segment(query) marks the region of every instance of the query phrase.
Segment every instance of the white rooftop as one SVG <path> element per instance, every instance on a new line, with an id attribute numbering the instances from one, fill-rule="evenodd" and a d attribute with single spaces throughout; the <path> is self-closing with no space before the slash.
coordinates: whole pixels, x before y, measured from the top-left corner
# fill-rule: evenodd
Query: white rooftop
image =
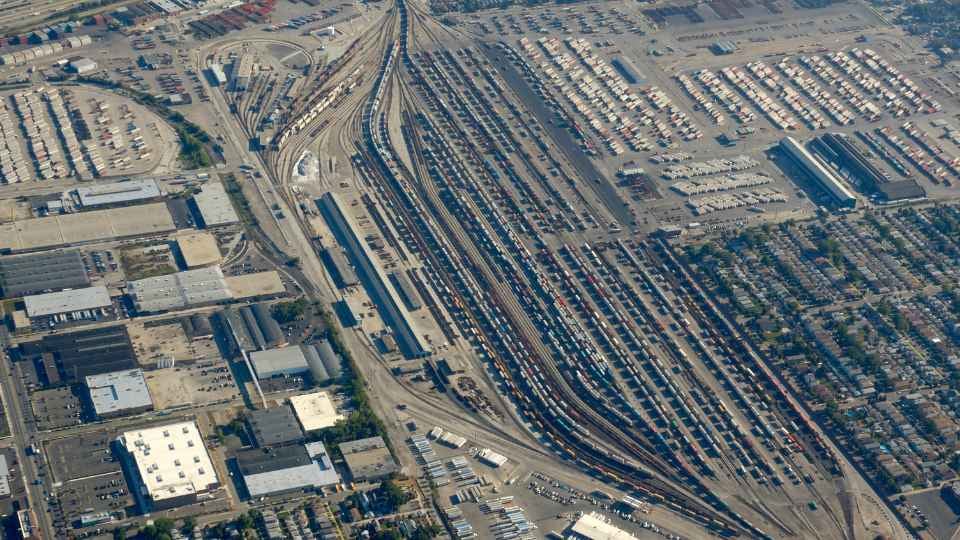
<path id="1" fill-rule="evenodd" d="M 193 199 L 196 204 L 206 226 L 210 227 L 214 226 L 230 224 L 239 222 L 239 218 L 222 183 L 218 182 L 209 182 L 203 186 L 202 191 L 194 196 Z"/>
<path id="2" fill-rule="evenodd" d="M 210 491 L 219 485 L 216 473 L 196 424 L 192 421 L 124 432 L 119 441 L 132 456 L 149 499 L 157 501 Z"/>
<path id="3" fill-rule="evenodd" d="M 76 192 L 82 206 L 93 206 L 129 202 L 160 197 L 161 193 L 156 181 L 152 179 L 142 179 L 78 187 Z"/>
<path id="4" fill-rule="evenodd" d="M 121 412 L 125 410 L 149 408 L 153 405 L 142 369 L 125 370 L 87 376 L 86 382 L 95 411 L 99 416 Z"/>
<path id="5" fill-rule="evenodd" d="M 144 312 L 151 312 L 177 309 L 195 305 L 223 301 L 233 297 L 225 281 L 221 268 L 217 266 L 207 267 L 133 281 L 128 283 L 127 288 L 128 293 L 132 298 L 137 309 Z"/>
<path id="6" fill-rule="evenodd" d="M 24 298 L 25 308 L 28 317 L 35 317 L 77 312 L 107 307 L 112 305 L 108 290 L 105 286 L 94 286 L 90 287 L 28 296 Z"/>
<path id="7" fill-rule="evenodd" d="M 327 392 L 315 392 L 291 397 L 290 401 L 296 415 L 305 431 L 316 430 L 332 426 L 344 416 L 337 413 L 334 405 Z"/>
<path id="8" fill-rule="evenodd" d="M 636 540 L 637 537 L 613 525 L 607 521 L 599 514 L 592 512 L 583 515 L 573 526 L 571 530 L 577 537 L 592 540 Z"/>

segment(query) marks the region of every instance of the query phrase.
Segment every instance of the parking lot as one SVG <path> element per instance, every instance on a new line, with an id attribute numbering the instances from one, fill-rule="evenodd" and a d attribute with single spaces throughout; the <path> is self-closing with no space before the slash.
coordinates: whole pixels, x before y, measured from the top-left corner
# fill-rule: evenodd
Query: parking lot
<path id="1" fill-rule="evenodd" d="M 64 482 L 81 478 L 104 475 L 122 470 L 121 465 L 110 446 L 119 434 L 115 431 L 101 430 L 93 432 L 81 434 L 49 441 L 44 445 L 47 460 L 50 466 L 54 482 Z"/>
<path id="2" fill-rule="evenodd" d="M 175 368 L 168 368 L 149 371 L 146 374 L 147 385 L 154 403 L 155 409 L 160 410 L 180 405 L 191 404 L 201 404 L 239 398 L 239 391 L 225 360 L 217 356 L 202 357 L 195 362 L 178 364 Z M 212 340 L 208 340 L 212 345 Z"/>
<path id="3" fill-rule="evenodd" d="M 37 430 L 42 431 L 56 429 L 77 425 L 82 422 L 83 414 L 83 408 L 81 398 L 75 389 L 70 387 L 35 391 L 30 398 L 33 415 L 37 423 Z"/>
<path id="4" fill-rule="evenodd" d="M 135 502 L 130 492 L 122 472 L 118 471 L 113 473 L 99 476 L 75 480 L 66 483 L 55 491 L 59 498 L 62 515 L 68 525 L 76 527 L 82 515 L 103 512 L 120 513 L 119 518 L 125 517 L 128 510 L 132 508 Z"/>

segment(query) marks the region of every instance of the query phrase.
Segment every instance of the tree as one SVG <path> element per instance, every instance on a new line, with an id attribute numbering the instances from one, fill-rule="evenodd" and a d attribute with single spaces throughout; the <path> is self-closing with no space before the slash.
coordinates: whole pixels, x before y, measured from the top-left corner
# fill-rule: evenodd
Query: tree
<path id="1" fill-rule="evenodd" d="M 412 496 L 401 488 L 393 478 L 390 478 L 382 482 L 380 489 L 388 505 L 395 511 L 404 504 L 410 500 Z"/>
<path id="2" fill-rule="evenodd" d="M 113 531 L 113 536 L 114 540 L 126 540 L 127 536 L 126 528 L 122 527 L 119 527 Z"/>
<path id="3" fill-rule="evenodd" d="M 283 324 L 291 322 L 302 316 L 305 312 L 307 306 L 307 302 L 305 298 L 300 298 L 294 301 L 274 304 L 271 310 L 272 315 L 279 323 Z"/>

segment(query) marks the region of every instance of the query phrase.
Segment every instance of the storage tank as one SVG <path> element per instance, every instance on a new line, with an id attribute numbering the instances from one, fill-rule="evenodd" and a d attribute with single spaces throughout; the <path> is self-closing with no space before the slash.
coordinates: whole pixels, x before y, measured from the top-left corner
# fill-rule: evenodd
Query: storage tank
<path id="1" fill-rule="evenodd" d="M 311 372 L 314 383 L 319 385 L 324 384 L 330 380 L 330 376 L 319 355 L 315 347 L 311 345 L 305 345 L 302 347 Z"/>
<path id="2" fill-rule="evenodd" d="M 342 362 L 339 356 L 334 351 L 328 340 L 324 340 L 314 345 L 329 376 L 334 379 L 339 379 L 342 374 Z"/>

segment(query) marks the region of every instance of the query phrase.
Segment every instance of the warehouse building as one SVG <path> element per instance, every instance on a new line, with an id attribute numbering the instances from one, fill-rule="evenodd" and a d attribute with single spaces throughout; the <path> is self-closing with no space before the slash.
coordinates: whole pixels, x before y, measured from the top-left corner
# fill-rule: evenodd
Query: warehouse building
<path id="1" fill-rule="evenodd" d="M 337 413 L 336 408 L 328 393 L 322 391 L 290 397 L 290 403 L 304 431 L 309 432 L 332 426 L 339 420 L 343 419 L 343 415 Z"/>
<path id="2" fill-rule="evenodd" d="M 232 299 L 232 295 L 219 266 L 213 266 L 128 282 L 127 292 L 137 311 L 145 313 L 166 311 L 216 303 Z"/>
<path id="3" fill-rule="evenodd" d="M 167 509 L 197 502 L 200 497 L 220 487 L 218 478 L 196 423 L 190 421 L 124 432 L 118 441 L 126 451 L 132 465 L 131 470 L 132 484 L 142 489 L 144 512 Z"/>
<path id="4" fill-rule="evenodd" d="M 142 413 L 153 409 L 153 404 L 143 373 L 141 369 L 119 371 L 87 376 L 85 380 L 90 399 L 95 415 L 100 419 Z"/>
<path id="5" fill-rule="evenodd" d="M 355 286 L 359 283 L 356 273 L 341 249 L 334 247 L 322 249 L 321 256 L 326 265 L 338 288 L 343 288 Z"/>
<path id="6" fill-rule="evenodd" d="M 311 376 L 314 384 L 321 385 L 328 383 L 331 378 L 315 346 L 305 346 L 304 351 L 308 364 Z"/>
<path id="7" fill-rule="evenodd" d="M 339 379 L 342 375 L 342 358 L 334 351 L 330 341 L 325 339 L 313 345 L 322 363 L 323 368 L 330 379 Z"/>
<path id="8" fill-rule="evenodd" d="M 857 141 L 841 133 L 829 133 L 819 137 L 820 144 L 818 148 L 831 160 L 847 171 L 859 184 L 863 190 L 876 193 L 886 202 L 893 202 L 922 199 L 926 197 L 926 192 L 914 179 L 904 178 L 894 180 L 886 172 L 874 165 Z"/>
<path id="9" fill-rule="evenodd" d="M 815 157 L 801 144 L 791 137 L 786 137 L 780 141 L 780 148 L 806 173 L 811 176 L 836 205 L 841 208 L 852 208 L 856 206 L 857 199 L 838 177 Z"/>
<path id="10" fill-rule="evenodd" d="M 399 466 L 388 449 L 382 437 L 378 436 L 340 444 L 339 448 L 347 465 L 353 481 L 377 482 L 385 479 L 399 470 Z"/>
<path id="11" fill-rule="evenodd" d="M 239 223 L 239 218 L 235 210 L 223 184 L 219 182 L 209 182 L 203 186 L 201 192 L 194 195 L 192 199 L 201 220 L 205 227 L 209 228 Z"/>
<path id="12" fill-rule="evenodd" d="M 624 530 L 617 527 L 601 514 L 596 512 L 590 512 L 582 515 L 573 525 L 570 529 L 570 534 L 569 538 L 580 540 L 635 540 L 638 538 Z"/>
<path id="13" fill-rule="evenodd" d="M 409 311 L 416 311 L 422 307 L 422 302 L 420 297 L 407 274 L 402 271 L 398 271 L 389 274 L 389 278 L 404 304 Z"/>
<path id="14" fill-rule="evenodd" d="M 270 309 L 267 304 L 253 304 L 251 308 L 255 321 L 263 336 L 267 347 L 272 348 L 287 346 L 287 340 L 285 335 L 277 322 L 270 313 Z"/>
<path id="15" fill-rule="evenodd" d="M 254 57 L 250 54 L 242 54 L 234 61 L 231 73 L 233 80 L 233 90 L 239 92 L 246 91 L 252 75 Z"/>
<path id="16" fill-rule="evenodd" d="M 246 418 L 256 443 L 260 447 L 283 445 L 303 441 L 304 434 L 292 409 L 289 405 L 284 404 L 276 407 L 248 412 Z"/>
<path id="17" fill-rule="evenodd" d="M 213 86 L 223 86 L 227 83 L 227 79 L 222 67 L 220 64 L 213 64 L 206 70 L 209 82 Z"/>
<path id="18" fill-rule="evenodd" d="M 135 353 L 125 325 L 115 325 L 107 327 L 68 333 L 46 335 L 40 340 L 20 343 L 20 355 L 25 359 L 41 359 L 47 380 L 72 384 L 84 381 L 87 376 L 137 368 Z"/>
<path id="19" fill-rule="evenodd" d="M 0 258 L 0 288 L 6 298 L 19 297 L 32 293 L 90 286 L 90 282 L 81 253 L 76 248 L 28 255 L 4 257 Z"/>
<path id="20" fill-rule="evenodd" d="M 184 267 L 187 269 L 196 269 L 221 263 L 221 254 L 215 237 L 208 232 L 199 231 L 196 232 L 181 234 L 176 237 L 176 245 Z"/>
<path id="21" fill-rule="evenodd" d="M 83 75 L 91 73 L 97 70 L 98 64 L 90 58 L 78 58 L 69 62 L 70 70 L 79 75 Z"/>
<path id="22" fill-rule="evenodd" d="M 249 496 L 253 498 L 288 493 L 300 490 L 315 489 L 339 483 L 340 479 L 322 442 L 314 442 L 303 445 L 297 445 L 268 449 L 251 449 L 238 452 L 236 456 L 237 464 Z"/>
<path id="23" fill-rule="evenodd" d="M 309 371 L 309 367 L 305 355 L 300 345 L 252 352 L 249 356 L 257 378 L 262 380 L 280 376 L 290 376 L 301 375 Z"/>
<path id="24" fill-rule="evenodd" d="M 339 244 L 345 248 L 372 300 L 376 303 L 380 314 L 386 324 L 394 330 L 400 348 L 404 355 L 410 358 L 429 356 L 430 349 L 413 327 L 406 311 L 400 308 L 401 301 L 387 284 L 388 279 L 380 267 L 373 262 L 367 248 L 350 223 L 342 209 L 342 205 L 335 193 L 329 192 L 317 201 L 318 206 Z"/>
<path id="25" fill-rule="evenodd" d="M 239 309 L 239 314 L 242 320 L 247 333 L 255 347 L 256 350 L 263 350 L 267 349 L 266 339 L 256 320 L 253 310 L 248 306 L 244 306 Z"/>
<path id="26" fill-rule="evenodd" d="M 95 286 L 84 288 L 26 296 L 24 302 L 27 316 L 32 319 L 40 317 L 63 317 L 69 319 L 75 319 L 84 318 L 95 319 L 100 316 L 96 313 L 90 314 L 91 311 L 98 312 L 102 309 L 112 308 L 112 301 L 106 286 Z"/>
<path id="27" fill-rule="evenodd" d="M 140 180 L 130 180 L 107 184 L 101 184 L 79 187 L 75 190 L 77 201 L 81 207 L 90 208 L 101 206 L 125 204 L 136 202 L 147 201 L 160 198 L 162 194 L 156 181 L 152 179 L 142 179 Z"/>

